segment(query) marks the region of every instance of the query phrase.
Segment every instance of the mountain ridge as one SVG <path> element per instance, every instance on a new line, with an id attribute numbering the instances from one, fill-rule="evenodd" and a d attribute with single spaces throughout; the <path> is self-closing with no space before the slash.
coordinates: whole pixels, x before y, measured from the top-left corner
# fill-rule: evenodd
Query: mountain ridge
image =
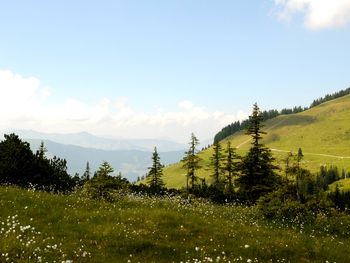
<path id="1" fill-rule="evenodd" d="M 318 172 L 320 165 L 334 165 L 342 169 L 350 171 L 350 162 L 348 158 L 350 155 L 350 94 L 325 102 L 300 113 L 285 115 L 280 115 L 263 123 L 266 126 L 263 128 L 267 133 L 264 137 L 263 141 L 272 151 L 278 165 L 283 169 L 284 165 L 284 160 L 289 152 L 297 153 L 299 147 L 303 150 L 304 158 L 302 165 L 313 172 Z M 164 172 L 164 180 L 167 186 L 177 188 L 185 186 L 185 176 L 186 172 L 181 167 L 181 163 L 177 163 L 166 168 Z M 221 141 L 221 145 L 225 146 L 227 141 L 230 141 L 232 146 L 237 148 L 237 152 L 241 155 L 244 155 L 250 147 L 250 138 L 243 130 L 232 135 Z M 207 168 L 209 165 L 209 159 L 212 153 L 212 149 L 210 148 L 197 154 L 204 160 L 200 163 Z M 201 168 L 198 172 L 198 176 L 205 179 L 210 182 L 210 171 Z"/>

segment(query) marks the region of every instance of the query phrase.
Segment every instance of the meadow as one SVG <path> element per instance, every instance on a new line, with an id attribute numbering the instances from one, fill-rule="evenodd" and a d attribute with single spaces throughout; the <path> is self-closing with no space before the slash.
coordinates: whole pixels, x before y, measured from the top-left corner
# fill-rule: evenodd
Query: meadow
<path id="1" fill-rule="evenodd" d="M 281 115 L 265 122 L 263 130 L 268 133 L 263 137 L 263 143 L 270 148 L 278 166 L 280 167 L 280 174 L 284 176 L 285 160 L 289 152 L 296 154 L 301 147 L 304 156 L 301 162 L 302 167 L 310 171 L 314 174 L 318 172 L 321 166 L 335 166 L 350 173 L 350 94 L 343 97 L 326 102 L 300 113 L 287 115 Z M 185 186 L 186 170 L 182 168 L 182 163 L 177 163 L 167 166 L 164 170 L 164 181 L 168 187 L 180 188 Z M 241 131 L 236 133 L 220 142 L 224 149 L 229 140 L 239 155 L 244 156 L 250 147 L 250 136 Z M 202 168 L 197 171 L 197 175 L 202 178 L 206 178 L 207 182 L 211 182 L 210 158 L 214 152 L 211 147 L 197 154 L 202 160 L 201 164 Z"/>
<path id="2" fill-rule="evenodd" d="M 262 218 L 255 207 L 247 207 L 230 204 L 224 205 L 216 205 L 204 200 L 174 196 L 159 198 L 134 195 L 120 195 L 114 203 L 87 199 L 77 192 L 70 195 L 60 195 L 8 186 L 0 186 L 0 262 L 173 262 L 349 262 L 350 230 L 349 217 L 344 215 L 333 219 L 321 214 L 315 220 L 312 224 L 307 224 L 300 220 L 288 221 L 270 221 Z"/>

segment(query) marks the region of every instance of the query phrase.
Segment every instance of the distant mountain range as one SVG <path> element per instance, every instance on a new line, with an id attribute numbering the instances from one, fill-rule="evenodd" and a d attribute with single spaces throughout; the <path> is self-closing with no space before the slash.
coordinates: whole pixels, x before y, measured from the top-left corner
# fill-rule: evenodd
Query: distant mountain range
<path id="1" fill-rule="evenodd" d="M 86 132 L 64 134 L 54 133 L 43 133 L 31 130 L 9 130 L 4 133 L 9 133 L 13 132 L 22 138 L 30 139 L 47 140 L 62 144 L 79 146 L 87 148 L 91 148 L 105 150 L 132 150 L 149 151 L 153 151 L 155 145 L 159 151 L 167 152 L 170 151 L 177 151 L 182 150 L 187 148 L 187 145 L 168 140 L 154 139 L 111 139 L 99 137 Z"/>
<path id="2" fill-rule="evenodd" d="M 31 147 L 34 152 L 39 148 L 41 141 L 43 141 L 47 150 L 47 156 L 51 159 L 54 155 L 67 160 L 68 171 L 72 176 L 76 173 L 82 175 L 85 170 L 87 161 L 89 161 L 90 168 L 92 173 L 97 170 L 102 161 L 107 161 L 113 166 L 115 173 L 122 172 L 122 175 L 132 182 L 139 176 L 145 175 L 151 163 L 151 158 L 155 145 L 160 153 L 161 162 L 165 165 L 177 162 L 182 159 L 187 146 L 186 144 L 182 144 L 168 140 L 148 139 L 109 139 L 95 136 L 86 132 L 70 134 L 56 134 L 42 133 L 31 130 L 9 130 L 2 133 L 8 134 L 12 132 L 16 134 L 22 139 L 30 143 Z"/>

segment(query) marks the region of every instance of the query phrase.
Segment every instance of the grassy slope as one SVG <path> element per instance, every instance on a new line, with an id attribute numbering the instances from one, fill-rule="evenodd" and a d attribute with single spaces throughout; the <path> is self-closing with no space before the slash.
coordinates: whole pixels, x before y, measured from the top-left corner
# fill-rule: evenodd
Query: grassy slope
<path id="1" fill-rule="evenodd" d="M 109 203 L 87 200 L 76 195 L 64 196 L 36 192 L 1 186 L 0 191 L 0 262 L 63 262 L 70 260 L 77 262 L 248 262 L 349 262 L 350 258 L 348 251 L 350 241 L 347 237 L 350 233 L 349 229 L 344 232 L 335 234 L 330 229 L 330 223 L 326 221 L 317 224 L 318 229 L 296 228 L 273 224 L 260 219 L 253 208 L 222 206 L 200 203 L 184 204 L 180 199 L 159 199 L 125 198 L 115 203 Z M 337 221 L 342 225 L 340 217 Z"/>
<path id="2" fill-rule="evenodd" d="M 308 169 L 314 172 L 318 171 L 320 165 L 335 165 L 350 172 L 350 95 L 334 100 L 325 103 L 304 112 L 297 114 L 280 116 L 266 122 L 264 130 L 268 132 L 264 140 L 267 146 L 273 149 L 273 153 L 282 168 L 288 151 L 296 153 L 299 147 L 303 149 L 304 157 L 303 166 Z M 178 188 L 185 185 L 185 171 L 181 168 L 181 164 L 175 164 L 166 168 L 164 172 L 164 179 L 168 186 Z M 234 147 L 238 147 L 239 154 L 244 154 L 250 146 L 248 136 L 241 132 L 230 137 L 222 142 L 224 145 L 229 139 Z M 203 164 L 206 165 L 213 150 L 209 149 L 199 154 L 204 159 Z M 202 169 L 198 174 L 201 177 L 205 177 L 209 179 L 210 171 Z"/>

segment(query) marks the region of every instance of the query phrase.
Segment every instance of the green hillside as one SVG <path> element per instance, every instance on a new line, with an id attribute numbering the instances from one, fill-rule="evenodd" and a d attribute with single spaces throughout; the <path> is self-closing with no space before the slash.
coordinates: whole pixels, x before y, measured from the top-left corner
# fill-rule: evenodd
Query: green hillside
<path id="1" fill-rule="evenodd" d="M 284 164 L 284 160 L 289 152 L 297 153 L 299 147 L 303 150 L 304 158 L 302 163 L 303 167 L 314 172 L 318 171 L 321 165 L 334 165 L 343 170 L 350 171 L 350 95 L 348 95 L 337 99 L 329 101 L 298 114 L 282 115 L 267 121 L 264 128 L 267 133 L 264 139 L 264 143 L 272 150 L 277 163 L 283 168 Z M 166 167 L 164 171 L 164 180 L 168 187 L 172 187 L 179 188 L 185 186 L 185 177 L 186 171 L 181 168 L 182 164 L 178 163 Z M 250 146 L 250 137 L 242 132 L 235 134 L 221 142 L 224 146 L 229 139 L 232 145 L 237 148 L 238 153 L 244 154 Z M 213 152 L 211 148 L 200 153 L 199 155 L 203 160 L 203 167 L 207 168 L 209 163 L 209 158 Z M 206 169 L 200 169 L 197 175 L 210 181 L 210 175 L 211 171 Z"/>

